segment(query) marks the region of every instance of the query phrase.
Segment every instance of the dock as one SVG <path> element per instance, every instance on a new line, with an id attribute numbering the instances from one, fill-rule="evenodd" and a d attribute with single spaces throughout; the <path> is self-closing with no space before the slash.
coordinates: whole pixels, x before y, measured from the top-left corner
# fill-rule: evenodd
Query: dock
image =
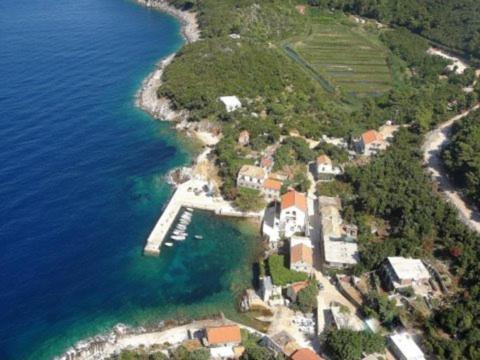
<path id="1" fill-rule="evenodd" d="M 179 185 L 153 229 L 146 242 L 144 249 L 144 255 L 159 256 L 162 244 L 174 222 L 182 208 L 191 208 L 212 211 L 217 215 L 235 217 L 252 217 L 261 218 L 264 212 L 242 212 L 232 207 L 229 202 L 220 197 L 208 195 L 205 190 L 209 184 L 206 181 L 194 179 Z"/>

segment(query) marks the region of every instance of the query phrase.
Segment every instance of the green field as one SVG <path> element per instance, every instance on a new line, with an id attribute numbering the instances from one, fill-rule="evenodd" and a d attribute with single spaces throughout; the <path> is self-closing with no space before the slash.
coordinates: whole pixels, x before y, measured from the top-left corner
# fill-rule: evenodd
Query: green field
<path id="1" fill-rule="evenodd" d="M 284 44 L 284 49 L 291 58 L 308 70 L 312 76 L 318 80 L 326 90 L 332 92 L 338 89 L 349 95 L 355 95 L 360 96 L 374 94 L 380 94 L 390 89 L 392 85 L 392 75 L 387 63 L 388 50 L 382 45 L 377 36 L 366 31 L 360 26 L 349 24 L 347 19 L 340 21 L 336 18 L 323 17 L 317 18 L 308 35 L 291 39 Z"/>

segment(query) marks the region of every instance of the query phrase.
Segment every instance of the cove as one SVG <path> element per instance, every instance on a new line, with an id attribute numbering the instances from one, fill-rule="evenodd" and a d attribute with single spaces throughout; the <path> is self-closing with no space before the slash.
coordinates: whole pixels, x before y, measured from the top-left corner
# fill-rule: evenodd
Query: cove
<path id="1" fill-rule="evenodd" d="M 245 224 L 218 218 L 209 213 L 195 212 L 190 230 L 205 236 L 203 240 L 186 242 L 162 251 L 160 259 L 141 256 L 144 242 L 171 192 L 163 177 L 169 169 L 189 162 L 192 154 L 188 144 L 165 124 L 152 119 L 134 107 L 134 94 L 159 59 L 177 50 L 183 43 L 178 22 L 170 16 L 143 8 L 127 0 L 33 0 L 26 2 L 3 0 L 0 4 L 0 229 L 0 359 L 48 359 L 60 353 L 80 339 L 104 331 L 119 322 L 135 325 L 176 316 L 199 316 L 214 312 L 234 313 L 234 292 L 251 281 L 251 257 L 256 247 L 252 230 Z"/>

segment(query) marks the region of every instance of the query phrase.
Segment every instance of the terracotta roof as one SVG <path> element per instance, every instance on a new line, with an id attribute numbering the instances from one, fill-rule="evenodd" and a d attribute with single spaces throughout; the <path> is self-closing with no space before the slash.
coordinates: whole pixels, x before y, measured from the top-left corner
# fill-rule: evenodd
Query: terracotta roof
<path id="1" fill-rule="evenodd" d="M 317 157 L 316 162 L 318 164 L 327 164 L 331 165 L 332 163 L 331 159 L 326 155 L 319 155 L 321 156 Z"/>
<path id="2" fill-rule="evenodd" d="M 243 165 L 238 173 L 243 176 L 249 176 L 249 177 L 262 179 L 265 178 L 265 171 L 261 168 L 257 166 L 249 165 Z"/>
<path id="3" fill-rule="evenodd" d="M 375 141 L 382 141 L 383 139 L 382 135 L 378 132 L 375 130 L 368 130 L 361 135 L 363 143 L 365 144 L 369 144 Z"/>
<path id="4" fill-rule="evenodd" d="M 291 359 L 294 360 L 323 360 L 323 358 L 313 351 L 307 348 L 303 348 L 298 350 L 297 350 L 291 355 Z"/>
<path id="5" fill-rule="evenodd" d="M 280 190 L 282 186 L 282 182 L 274 179 L 270 179 L 266 179 L 262 186 L 266 189 L 278 191 L 280 191 Z"/>
<path id="6" fill-rule="evenodd" d="M 290 250 L 290 263 L 294 263 L 302 261 L 310 265 L 313 265 L 313 254 L 312 249 L 304 244 L 300 244 L 293 246 Z"/>
<path id="7" fill-rule="evenodd" d="M 263 157 L 261 160 L 260 165 L 263 168 L 268 168 L 272 166 L 273 164 L 273 163 L 272 159 L 267 157 Z"/>
<path id="8" fill-rule="evenodd" d="M 308 281 L 299 281 L 301 282 L 297 282 L 290 285 L 290 287 L 295 294 L 296 294 L 303 289 L 309 285 Z"/>
<path id="9" fill-rule="evenodd" d="M 293 190 L 292 190 L 284 194 L 281 198 L 281 208 L 282 210 L 294 206 L 306 213 L 307 211 L 307 204 L 306 197 L 304 193 L 300 193 Z"/>
<path id="10" fill-rule="evenodd" d="M 206 334 L 208 342 L 210 345 L 230 343 L 241 343 L 241 337 L 240 328 L 236 325 L 226 325 L 224 326 L 210 327 L 206 329 Z"/>

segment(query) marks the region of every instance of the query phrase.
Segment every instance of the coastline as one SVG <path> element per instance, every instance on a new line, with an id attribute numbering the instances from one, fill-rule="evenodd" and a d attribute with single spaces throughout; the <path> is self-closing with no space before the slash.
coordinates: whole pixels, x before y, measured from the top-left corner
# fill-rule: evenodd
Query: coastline
<path id="1" fill-rule="evenodd" d="M 135 104 L 144 111 L 150 114 L 153 118 L 164 121 L 186 121 L 189 115 L 187 111 L 175 111 L 171 105 L 170 100 L 157 97 L 157 89 L 163 84 L 161 79 L 166 67 L 172 62 L 176 54 L 176 52 L 162 59 L 157 63 L 156 68 L 143 82 L 141 87 L 136 95 Z M 180 10 L 170 5 L 167 0 L 135 0 L 138 4 L 143 6 L 161 11 L 177 18 L 181 24 L 181 33 L 187 44 L 195 42 L 200 39 L 200 31 L 195 13 Z"/>

